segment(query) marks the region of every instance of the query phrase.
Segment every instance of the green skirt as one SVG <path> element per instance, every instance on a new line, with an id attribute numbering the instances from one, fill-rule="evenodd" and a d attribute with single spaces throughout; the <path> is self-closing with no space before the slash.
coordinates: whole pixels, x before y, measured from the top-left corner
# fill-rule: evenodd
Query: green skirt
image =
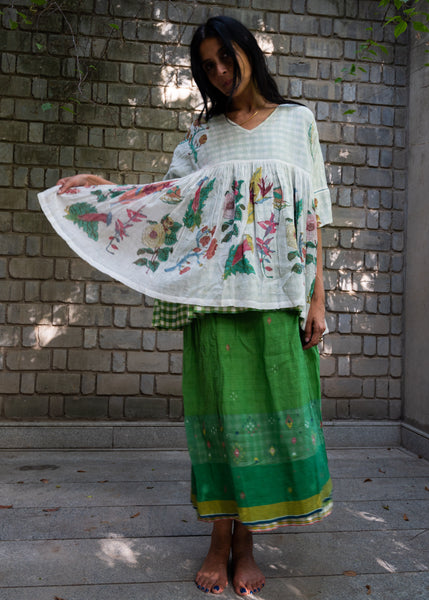
<path id="1" fill-rule="evenodd" d="M 193 320 L 184 330 L 183 388 L 186 432 L 192 467 L 192 485 L 191 498 L 201 520 L 210 521 L 227 518 L 240 520 L 250 531 L 270 530 L 280 526 L 308 524 L 320 520 L 332 511 L 331 484 L 322 429 L 318 351 L 316 347 L 303 351 L 300 337 L 298 312 L 293 310 L 273 310 L 269 311 L 250 311 L 239 314 L 209 314 Z"/>

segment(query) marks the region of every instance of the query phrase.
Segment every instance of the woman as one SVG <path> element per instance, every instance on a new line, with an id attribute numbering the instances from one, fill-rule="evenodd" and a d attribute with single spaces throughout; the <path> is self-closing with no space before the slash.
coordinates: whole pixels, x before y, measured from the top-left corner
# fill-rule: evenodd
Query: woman
<path id="1" fill-rule="evenodd" d="M 192 501 L 201 520 L 214 522 L 210 550 L 195 580 L 201 590 L 219 595 L 227 585 L 227 565 L 232 551 L 234 591 L 242 597 L 260 591 L 266 580 L 252 557 L 252 532 L 317 521 L 331 513 L 331 486 L 321 425 L 318 345 L 325 328 L 320 226 L 331 221 L 330 202 L 314 118 L 307 108 L 282 99 L 254 37 L 242 24 L 228 17 L 214 17 L 197 29 L 191 44 L 192 73 L 204 100 L 206 123 L 194 122 L 185 140 L 177 147 L 165 181 L 143 186 L 115 186 L 97 176 L 81 175 L 59 180 L 59 188 L 41 194 L 41 204 L 53 224 L 70 245 L 89 262 L 132 287 L 157 298 L 154 314 L 155 327 L 184 328 L 183 389 L 187 437 L 192 464 Z M 65 211 L 60 195 L 72 196 Z"/>

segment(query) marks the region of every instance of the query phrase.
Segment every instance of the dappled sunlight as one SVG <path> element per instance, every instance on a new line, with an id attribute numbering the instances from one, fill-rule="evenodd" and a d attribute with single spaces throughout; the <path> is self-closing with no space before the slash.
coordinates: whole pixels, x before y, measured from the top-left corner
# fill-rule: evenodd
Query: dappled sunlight
<path id="1" fill-rule="evenodd" d="M 200 98 L 198 93 L 196 91 L 189 88 L 178 87 L 175 85 L 170 85 L 163 89 L 162 95 L 164 102 L 169 104 L 176 103 L 180 105 L 184 102 L 188 102 L 192 106 L 194 107 L 196 103 L 200 102 Z"/>
<path id="2" fill-rule="evenodd" d="M 363 511 L 355 511 L 349 508 L 345 508 L 347 509 L 345 510 L 354 516 L 364 519 L 364 520 L 369 522 L 386 523 L 385 519 L 382 518 L 376 515 Z"/>
<path id="3" fill-rule="evenodd" d="M 388 572 L 390 573 L 394 573 L 398 571 L 397 570 L 396 567 L 380 558 L 376 558 L 376 561 L 379 565 L 380 566 Z"/>
<path id="4" fill-rule="evenodd" d="M 373 292 L 374 290 L 374 274 L 372 273 L 363 273 L 360 280 L 360 285 L 362 289 L 362 291 L 366 291 Z"/>
<path id="5" fill-rule="evenodd" d="M 47 346 L 60 334 L 62 330 L 58 326 L 50 325 L 40 326 L 35 328 L 35 332 L 37 333 L 37 337 L 41 346 Z"/>
<path id="6" fill-rule="evenodd" d="M 335 184 L 334 171 L 335 168 L 337 177 L 336 178 L 339 182 L 341 179 L 341 166 L 335 166 L 330 163 L 326 162 L 325 165 L 330 167 L 326 172 L 327 176 L 327 180 L 328 184 L 333 185 Z"/>
<path id="7" fill-rule="evenodd" d="M 260 47 L 265 54 L 272 54 L 274 51 L 274 45 L 272 39 L 264 35 L 256 33 L 255 36 Z"/>
<path id="8" fill-rule="evenodd" d="M 111 533 L 109 539 L 103 539 L 99 541 L 100 547 L 100 551 L 96 555 L 99 559 L 107 563 L 108 567 L 113 567 L 118 563 L 123 563 L 133 567 L 137 566 L 140 553 L 133 550 L 134 542 L 123 538 L 118 534 Z"/>

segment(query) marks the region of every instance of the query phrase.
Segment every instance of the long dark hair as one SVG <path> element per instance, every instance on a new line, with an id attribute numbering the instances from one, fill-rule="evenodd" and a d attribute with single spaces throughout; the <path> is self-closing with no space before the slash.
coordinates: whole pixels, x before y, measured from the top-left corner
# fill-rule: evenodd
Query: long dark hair
<path id="1" fill-rule="evenodd" d="M 267 101 L 278 104 L 288 103 L 295 104 L 300 104 L 286 99 L 281 95 L 273 78 L 269 73 L 265 57 L 252 33 L 240 22 L 230 17 L 224 16 L 211 17 L 205 24 L 200 25 L 194 34 L 190 45 L 192 75 L 200 91 L 204 103 L 204 107 L 201 113 L 207 120 L 216 115 L 226 113 L 231 102 L 233 91 L 241 76 L 240 69 L 232 42 L 237 44 L 246 54 L 252 69 L 252 78 L 259 92 Z M 200 45 L 206 38 L 218 38 L 232 58 L 233 64 L 233 83 L 232 90 L 229 96 L 223 94 L 211 84 L 201 64 Z M 208 100 L 212 103 L 209 107 Z"/>

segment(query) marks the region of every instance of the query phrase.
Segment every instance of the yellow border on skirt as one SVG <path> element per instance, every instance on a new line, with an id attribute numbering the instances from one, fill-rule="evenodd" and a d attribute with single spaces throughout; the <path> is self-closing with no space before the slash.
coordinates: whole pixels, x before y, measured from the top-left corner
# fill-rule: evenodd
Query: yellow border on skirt
<path id="1" fill-rule="evenodd" d="M 206 521 L 211 519 L 214 520 L 221 518 L 232 518 L 238 515 L 239 520 L 244 523 L 254 524 L 256 525 L 278 520 L 283 522 L 289 519 L 295 524 L 302 518 L 302 522 L 312 522 L 311 513 L 319 510 L 323 513 L 325 512 L 327 503 L 332 491 L 332 483 L 330 478 L 319 493 L 302 501 L 296 501 L 282 502 L 269 505 L 246 507 L 238 506 L 236 502 L 230 500 L 222 501 L 222 500 L 198 502 L 194 494 L 191 495 L 191 500 L 194 506 L 197 510 L 200 518 Z M 320 520 L 316 512 L 313 520 Z"/>

